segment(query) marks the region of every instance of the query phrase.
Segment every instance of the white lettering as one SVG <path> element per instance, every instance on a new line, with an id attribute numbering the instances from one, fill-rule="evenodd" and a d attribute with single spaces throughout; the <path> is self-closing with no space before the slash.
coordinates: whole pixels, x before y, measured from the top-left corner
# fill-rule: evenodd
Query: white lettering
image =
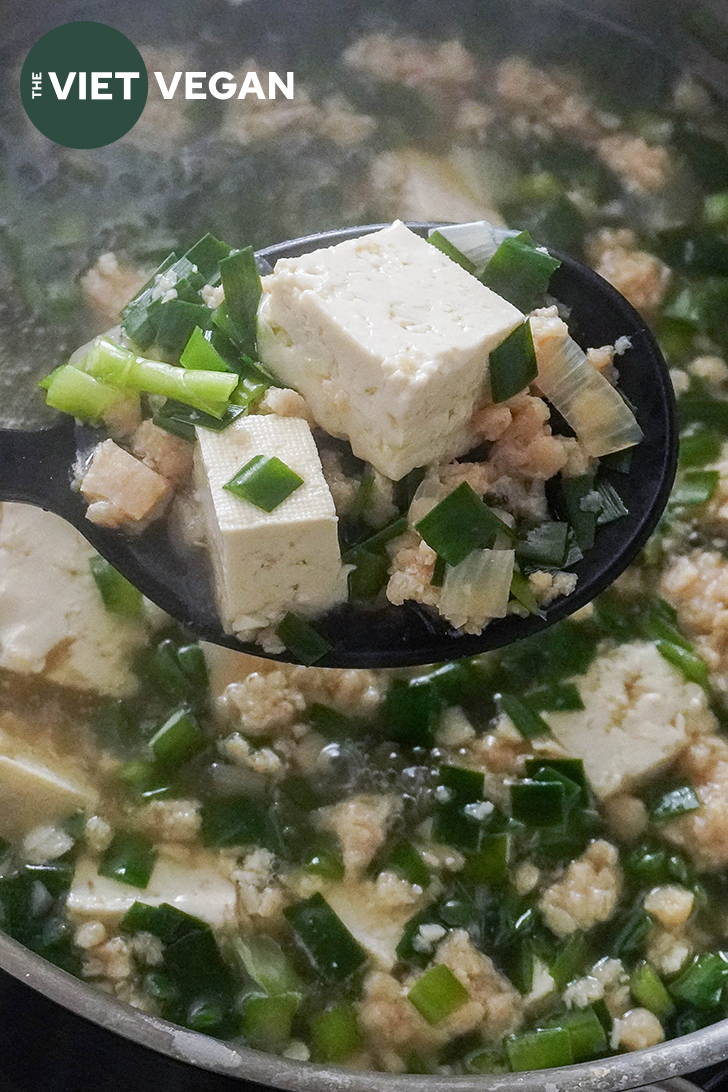
<path id="1" fill-rule="evenodd" d="M 168 88 L 166 84 L 163 75 L 160 71 L 155 71 L 154 74 L 162 95 L 164 99 L 172 99 L 175 94 L 182 75 L 181 71 L 175 72 Z"/>
<path id="2" fill-rule="evenodd" d="M 221 71 L 213 74 L 209 81 L 209 89 L 212 96 L 218 99 L 227 99 L 232 97 L 235 93 L 237 86 L 233 81 L 234 77 L 232 73 Z M 222 90 L 218 85 L 223 80 L 228 81 L 223 84 Z"/>
<path id="3" fill-rule="evenodd" d="M 187 72 L 185 75 L 185 99 L 206 99 L 206 93 L 202 87 L 202 82 L 206 76 L 206 72 Z"/>
<path id="4" fill-rule="evenodd" d="M 131 96 L 131 79 L 140 78 L 140 72 L 114 72 L 114 78 L 123 80 L 123 100 L 130 100 Z"/>
<path id="5" fill-rule="evenodd" d="M 79 99 L 84 101 L 87 97 L 87 74 L 84 70 L 84 72 L 79 72 Z"/>
<path id="6" fill-rule="evenodd" d="M 42 96 L 42 73 L 31 73 L 32 99 Z"/>
<path id="7" fill-rule="evenodd" d="M 112 77 L 112 72 L 97 72 L 95 71 L 91 73 L 91 100 L 109 100 L 113 98 L 113 94 L 108 91 L 109 84 L 108 82 Z"/>
<path id="8" fill-rule="evenodd" d="M 70 92 L 72 85 L 77 74 L 76 72 L 70 72 L 62 89 L 56 73 L 57 72 L 53 71 L 48 73 L 52 85 L 59 100 L 66 100 Z"/>
<path id="9" fill-rule="evenodd" d="M 255 71 L 247 72 L 237 99 L 244 99 L 248 94 L 252 92 L 260 99 L 266 99 L 259 77 Z"/>
<path id="10" fill-rule="evenodd" d="M 284 83 L 278 74 L 271 71 L 269 74 L 269 82 L 268 99 L 275 99 L 277 89 L 279 89 L 287 99 L 293 99 L 294 95 L 294 73 L 290 70 L 286 75 L 286 82 Z"/>

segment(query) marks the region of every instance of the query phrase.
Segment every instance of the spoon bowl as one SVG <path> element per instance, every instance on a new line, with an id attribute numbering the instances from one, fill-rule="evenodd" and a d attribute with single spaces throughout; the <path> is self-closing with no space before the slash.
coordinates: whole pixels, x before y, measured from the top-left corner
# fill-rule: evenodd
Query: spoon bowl
<path id="1" fill-rule="evenodd" d="M 316 628 L 333 647 L 318 666 L 346 668 L 383 668 L 430 664 L 470 656 L 503 646 L 541 631 L 584 606 L 610 585 L 636 556 L 656 526 L 666 504 L 675 475 L 678 448 L 675 399 L 667 368 L 655 339 L 640 315 L 616 290 L 593 271 L 566 256 L 555 253 L 562 263 L 551 278 L 550 292 L 570 311 L 570 334 L 584 347 L 612 344 L 622 336 L 630 337 L 631 347 L 619 360 L 620 387 L 633 405 L 645 438 L 632 452 L 629 474 L 608 470 L 607 477 L 618 490 L 630 514 L 600 528 L 593 546 L 572 569 L 578 576 L 577 590 L 546 607 L 544 617 L 511 615 L 490 623 L 480 635 L 457 634 L 447 623 L 414 604 L 367 609 L 346 604 L 316 620 Z M 58 514 L 77 528 L 94 548 L 156 604 L 201 639 L 253 655 L 294 663 L 291 654 L 268 655 L 257 644 L 245 643 L 223 632 L 217 610 L 207 556 L 201 551 L 185 550 L 171 540 L 164 522 L 154 524 L 134 538 L 95 525 L 85 518 L 86 506 L 79 492 L 73 488 L 74 468 L 80 453 L 90 448 L 99 438 L 90 430 L 64 417 L 57 425 L 35 432 L 0 430 L 0 500 L 34 504 Z M 371 225 L 322 233 L 270 246 L 256 254 L 262 270 L 270 268 L 279 258 L 292 257 L 381 229 L 384 225 Z M 410 223 L 409 227 L 423 236 L 436 224 Z"/>

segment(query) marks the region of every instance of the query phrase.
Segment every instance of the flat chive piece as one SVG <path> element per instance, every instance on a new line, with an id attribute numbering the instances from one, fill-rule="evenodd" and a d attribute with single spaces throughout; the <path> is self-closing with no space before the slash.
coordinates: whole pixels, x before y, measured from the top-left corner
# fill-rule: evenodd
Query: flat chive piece
<path id="1" fill-rule="evenodd" d="M 635 967 L 630 979 L 630 992 L 637 1003 L 662 1018 L 669 1015 L 674 1007 L 666 988 L 652 965 L 646 961 L 642 961 Z"/>
<path id="2" fill-rule="evenodd" d="M 511 538 L 513 533 L 478 496 L 467 482 L 463 482 L 417 523 L 416 527 L 426 543 L 450 565 L 457 565 L 476 549 L 491 548 L 498 533 L 503 531 Z"/>
<path id="3" fill-rule="evenodd" d="M 501 693 L 498 700 L 501 710 L 505 712 L 521 735 L 527 739 L 548 735 L 550 731 L 549 725 L 536 711 L 515 695 L 507 693 Z"/>
<path id="4" fill-rule="evenodd" d="M 223 431 L 239 417 L 245 414 L 245 407 L 237 405 L 229 405 L 220 418 L 214 417 L 202 411 L 168 400 L 153 417 L 153 423 L 171 433 L 191 442 L 195 440 L 195 428 L 200 427 L 217 432 Z"/>
<path id="5" fill-rule="evenodd" d="M 148 839 L 139 833 L 131 832 L 118 832 L 102 856 L 98 871 L 101 876 L 142 889 L 147 887 L 155 865 L 157 854 Z"/>
<path id="6" fill-rule="evenodd" d="M 595 490 L 593 473 L 560 479 L 559 485 L 560 497 L 568 521 L 573 530 L 577 545 L 583 551 L 590 549 L 594 543 L 598 514 L 601 510 L 601 498 Z"/>
<path id="7" fill-rule="evenodd" d="M 443 964 L 437 964 L 425 972 L 408 991 L 407 997 L 423 1018 L 432 1026 L 440 1023 L 469 1000 L 469 992 L 448 968 Z"/>
<path id="8" fill-rule="evenodd" d="M 288 650 L 303 664 L 309 666 L 319 661 L 327 655 L 332 649 L 331 644 L 306 621 L 289 612 L 280 623 L 276 630 L 276 634 Z"/>
<path id="9" fill-rule="evenodd" d="M 268 811 L 259 804 L 251 801 L 245 797 L 226 797 L 209 801 L 203 805 L 201 812 L 201 838 L 204 845 L 210 847 L 253 846 L 261 846 L 275 852 L 279 847 L 277 835 Z"/>
<path id="10" fill-rule="evenodd" d="M 166 767 L 172 767 L 180 765 L 189 759 L 204 746 L 204 736 L 196 720 L 189 711 L 183 709 L 172 714 L 152 738 L 149 743 L 149 747 L 157 761 Z"/>
<path id="11" fill-rule="evenodd" d="M 710 680 L 708 668 L 704 661 L 691 651 L 679 645 L 667 640 L 657 640 L 654 644 L 664 659 L 671 663 L 681 671 L 685 678 L 702 686 L 707 690 L 710 685 Z"/>
<path id="12" fill-rule="evenodd" d="M 223 372 L 231 370 L 227 362 L 213 345 L 210 332 L 196 326 L 193 330 L 180 356 L 180 363 L 182 367 L 190 369 L 205 370 Z"/>
<path id="13" fill-rule="evenodd" d="M 691 785 L 684 784 L 673 788 L 661 794 L 652 804 L 650 808 L 650 817 L 653 822 L 665 822 L 684 814 L 698 810 L 701 806 L 700 801 Z"/>
<path id="14" fill-rule="evenodd" d="M 548 520 L 525 532 L 525 536 L 517 542 L 515 549 L 517 558 L 521 561 L 533 566 L 549 568 L 562 568 L 567 561 L 569 525 L 564 522 Z"/>
<path id="15" fill-rule="evenodd" d="M 438 249 L 454 262 L 459 265 L 470 274 L 474 274 L 475 270 L 474 264 L 443 235 L 438 231 L 433 231 L 429 236 L 427 241 Z"/>
<path id="16" fill-rule="evenodd" d="M 220 271 L 225 294 L 224 308 L 233 338 L 243 352 L 253 357 L 257 356 L 256 333 L 256 317 L 258 304 L 262 291 L 261 283 L 252 246 L 231 254 L 220 262 Z"/>
<path id="17" fill-rule="evenodd" d="M 303 479 L 275 456 L 257 455 L 241 468 L 223 488 L 244 500 L 267 512 L 271 512 L 287 499 L 291 494 L 303 484 Z"/>
<path id="18" fill-rule="evenodd" d="M 265 1051 L 274 1051 L 283 1047 L 290 1038 L 292 1022 L 300 1001 L 300 995 L 291 993 L 272 996 L 250 994 L 243 1001 L 242 1029 L 243 1037 L 248 1045 L 254 1049 Z"/>
<path id="19" fill-rule="evenodd" d="M 542 1069 L 571 1065 L 574 1061 L 571 1038 L 566 1028 L 547 1028 L 506 1040 L 506 1048 L 511 1067 L 514 1072 Z"/>
<path id="20" fill-rule="evenodd" d="M 491 351 L 489 359 L 489 374 L 492 398 L 494 403 L 501 403 L 513 397 L 534 381 L 537 375 L 537 364 L 530 323 L 526 321 L 517 327 L 501 344 Z"/>
<path id="21" fill-rule="evenodd" d="M 343 981 L 360 968 L 366 959 L 366 953 L 354 938 L 320 893 L 316 893 L 308 899 L 289 906 L 284 912 L 298 941 L 317 972 L 325 979 L 332 982 Z"/>
<path id="22" fill-rule="evenodd" d="M 190 263 L 196 266 L 200 274 L 209 280 L 214 279 L 219 275 L 220 262 L 229 256 L 232 248 L 227 244 L 217 239 L 212 234 L 208 233 L 189 249 L 184 256 Z"/>
<path id="23" fill-rule="evenodd" d="M 728 977 L 728 954 L 721 952 L 714 954 L 707 953 L 697 956 L 692 962 L 669 986 L 669 990 L 673 997 L 701 1009 L 712 1009 L 720 1003 Z"/>
<path id="24" fill-rule="evenodd" d="M 311 1021 L 311 1031 L 314 1054 L 317 1060 L 339 1063 L 350 1057 L 360 1046 L 362 1038 L 355 1011 L 352 1006 L 344 1003 L 338 1003 L 315 1015 Z"/>
<path id="25" fill-rule="evenodd" d="M 717 490 L 720 480 L 720 474 L 718 470 L 688 470 L 680 475 L 670 497 L 671 506 L 688 507 L 699 506 L 708 502 Z"/>
<path id="26" fill-rule="evenodd" d="M 143 608 L 143 600 L 141 592 L 135 587 L 104 558 L 97 556 L 90 559 L 90 569 L 103 601 L 105 607 L 109 612 L 127 616 L 139 616 Z"/>
<path id="27" fill-rule="evenodd" d="M 528 232 L 523 232 L 516 236 L 505 239 L 491 259 L 480 278 L 485 285 L 525 313 L 532 310 L 539 296 L 545 292 L 552 274 L 562 263 L 537 248 Z"/>

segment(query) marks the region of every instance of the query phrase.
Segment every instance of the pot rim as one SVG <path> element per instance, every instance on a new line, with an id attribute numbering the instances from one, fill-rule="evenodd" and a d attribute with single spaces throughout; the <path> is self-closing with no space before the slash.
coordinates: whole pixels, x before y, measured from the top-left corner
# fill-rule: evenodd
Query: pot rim
<path id="1" fill-rule="evenodd" d="M 464 1076 L 418 1075 L 349 1070 L 293 1060 L 214 1039 L 135 1008 L 54 965 L 0 931 L 0 969 L 75 1015 L 130 1041 L 185 1064 L 227 1077 L 289 1092 L 363 1092 L 509 1092 L 627 1092 L 654 1085 L 664 1092 L 693 1092 L 697 1087 L 682 1076 L 725 1060 L 728 1053 L 728 1018 L 648 1049 L 560 1068 L 497 1075 L 479 1074 Z M 584 11 L 576 0 L 536 0 L 539 4 L 571 12 L 581 21 L 608 29 L 667 61 L 677 71 L 694 73 L 694 64 L 676 62 L 664 43 L 658 44 L 638 28 L 626 26 L 607 15 Z M 710 77 L 697 73 L 698 80 L 720 95 Z"/>
<path id="2" fill-rule="evenodd" d="M 396 1074 L 347 1070 L 292 1060 L 217 1040 L 141 1011 L 58 968 L 0 932 L 0 968 L 75 1015 L 177 1061 L 229 1077 L 292 1092 L 354 1092 L 413 1092 L 414 1088 L 430 1092 L 557 1092 L 567 1089 L 582 1092 L 621 1092 L 668 1080 L 724 1060 L 728 1041 L 728 1019 L 649 1049 L 556 1069 L 497 1075 L 452 1076 Z M 671 1085 L 667 1092 L 685 1092 L 685 1086 Z"/>

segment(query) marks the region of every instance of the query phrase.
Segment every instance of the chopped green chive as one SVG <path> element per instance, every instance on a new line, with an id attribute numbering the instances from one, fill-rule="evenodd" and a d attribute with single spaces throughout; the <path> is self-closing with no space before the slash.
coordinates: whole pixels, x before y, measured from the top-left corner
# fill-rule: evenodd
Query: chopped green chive
<path id="1" fill-rule="evenodd" d="M 512 1071 L 517 1072 L 552 1068 L 574 1064 L 574 1058 L 571 1037 L 565 1028 L 546 1028 L 506 1040 L 506 1048 Z"/>
<path id="2" fill-rule="evenodd" d="M 237 796 L 210 800 L 204 803 L 201 810 L 201 838 L 204 845 L 209 847 L 260 846 L 275 851 L 279 848 L 277 836 L 267 809 L 245 797 Z"/>
<path id="3" fill-rule="evenodd" d="M 718 470 L 688 470 L 681 473 L 671 494 L 670 505 L 677 507 L 689 507 L 703 505 L 710 500 L 718 488 L 720 481 L 720 474 Z"/>
<path id="4" fill-rule="evenodd" d="M 332 649 L 331 644 L 312 626 L 304 620 L 289 612 L 277 627 L 276 634 L 288 650 L 303 664 L 310 666 L 316 663 L 326 656 Z"/>
<path id="5" fill-rule="evenodd" d="M 575 684 L 567 682 L 556 682 L 545 684 L 528 693 L 529 705 L 539 711 L 579 711 L 584 709 L 584 704 L 579 691 Z M 570 761 L 579 762 L 582 760 L 567 760 Z"/>
<path id="6" fill-rule="evenodd" d="M 559 479 L 560 498 L 569 523 L 573 529 L 577 545 L 583 551 L 590 550 L 594 543 L 597 521 L 597 516 L 601 509 L 601 499 L 595 489 L 593 473 L 577 476 Z"/>
<path id="7" fill-rule="evenodd" d="M 630 992 L 637 1003 L 661 1018 L 668 1016 L 672 1011 L 674 1007 L 668 992 L 653 966 L 648 962 L 643 960 L 637 964 L 630 978 Z"/>
<path id="8" fill-rule="evenodd" d="M 571 1044 L 574 1062 L 583 1061 L 604 1055 L 607 1048 L 607 1039 L 604 1029 L 592 1006 L 588 1007 L 582 1010 L 573 1012 L 561 1018 L 559 1023 L 569 1036 Z"/>
<path id="9" fill-rule="evenodd" d="M 254 934 L 248 937 L 236 935 L 233 939 L 234 950 L 245 971 L 267 995 L 274 996 L 300 992 L 301 983 L 288 957 L 274 939 L 264 934 Z"/>
<path id="10" fill-rule="evenodd" d="M 107 410 L 125 395 L 119 389 L 104 382 L 71 365 L 64 365 L 53 372 L 48 378 L 45 401 L 48 406 L 71 415 L 80 420 L 96 423 L 100 421 Z"/>
<path id="11" fill-rule="evenodd" d="M 440 1023 L 469 1000 L 469 993 L 448 967 L 443 964 L 437 964 L 425 972 L 408 991 L 407 997 L 423 1018 L 432 1026 Z"/>
<path id="12" fill-rule="evenodd" d="M 153 871 L 157 856 L 157 852 L 146 837 L 136 832 L 117 832 L 101 858 L 98 871 L 101 876 L 142 889 L 147 887 Z"/>
<path id="13" fill-rule="evenodd" d="M 424 889 L 429 886 L 431 879 L 431 874 L 420 853 L 410 842 L 399 842 L 377 862 L 377 871 L 393 871 L 411 884 L 418 885 Z"/>
<path id="14" fill-rule="evenodd" d="M 204 746 L 205 738 L 196 720 L 188 710 L 182 709 L 172 714 L 150 740 L 149 747 L 156 760 L 167 768 L 183 764 Z"/>
<path id="15" fill-rule="evenodd" d="M 534 758 L 526 760 L 525 771 L 528 778 L 538 781 L 542 781 L 547 771 L 555 772 L 572 782 L 579 787 L 581 802 L 585 806 L 589 804 L 591 797 L 589 785 L 585 774 L 583 760 L 574 758 Z M 582 703 L 578 708 L 584 708 Z"/>
<path id="16" fill-rule="evenodd" d="M 664 822 L 676 818 L 681 815 L 695 811 L 700 808 L 700 801 L 692 787 L 685 783 L 660 794 L 653 802 L 650 808 L 650 817 L 653 822 Z"/>
<path id="17" fill-rule="evenodd" d="M 109 612 L 127 616 L 138 617 L 143 611 L 143 598 L 141 592 L 133 585 L 104 558 L 97 556 L 90 559 L 90 567 L 92 575 L 100 593 L 105 607 Z"/>
<path id="18" fill-rule="evenodd" d="M 693 425 L 680 436 L 679 460 L 682 467 L 701 467 L 716 461 L 720 455 L 722 447 L 722 439 L 715 430 Z"/>
<path id="19" fill-rule="evenodd" d="M 563 823 L 566 815 L 566 789 L 561 781 L 525 780 L 512 784 L 510 790 L 511 805 L 513 818 L 522 822 L 529 826 L 550 826 Z"/>
<path id="20" fill-rule="evenodd" d="M 310 1025 L 314 1055 L 317 1060 L 338 1063 L 346 1061 L 361 1046 L 362 1036 L 353 1006 L 343 1003 L 337 1003 L 312 1017 Z"/>
<path id="21" fill-rule="evenodd" d="M 230 255 L 232 247 L 218 239 L 208 232 L 195 244 L 188 250 L 184 256 L 191 264 L 196 266 L 199 273 L 209 281 L 215 280 L 219 273 L 220 262 Z"/>
<path id="22" fill-rule="evenodd" d="M 479 847 L 475 852 L 468 855 L 462 874 L 470 882 L 476 884 L 503 884 L 508 878 L 508 865 L 510 853 L 511 839 L 508 833 L 503 832 L 482 836 Z"/>
<path id="23" fill-rule="evenodd" d="M 253 357 L 257 355 L 256 332 L 256 317 L 258 305 L 262 291 L 261 283 L 252 247 L 247 247 L 239 251 L 234 252 L 220 262 L 220 272 L 225 293 L 224 310 L 232 331 L 233 339 L 243 352 Z"/>
<path id="24" fill-rule="evenodd" d="M 494 403 L 501 403 L 513 397 L 532 383 L 536 378 L 538 370 L 531 328 L 528 320 L 516 328 L 501 344 L 491 351 L 489 359 L 489 375 L 492 399 Z"/>
<path id="25" fill-rule="evenodd" d="M 431 746 L 442 709 L 442 700 L 436 688 L 425 677 L 410 680 L 394 679 L 386 692 L 383 715 L 383 726 L 387 738 L 410 746 Z"/>
<path id="26" fill-rule="evenodd" d="M 303 484 L 303 479 L 275 456 L 257 455 L 242 467 L 223 487 L 236 496 L 267 512 L 271 512 L 282 503 L 297 489 Z"/>
<path id="27" fill-rule="evenodd" d="M 549 971 L 555 982 L 557 989 L 561 990 L 576 977 L 584 973 L 585 969 L 594 961 L 594 954 L 589 943 L 583 933 L 576 932 L 564 942 L 549 966 Z"/>
<path id="28" fill-rule="evenodd" d="M 238 379 L 234 373 L 190 370 L 137 356 L 129 350 L 118 346 L 106 338 L 100 336 L 79 363 L 85 372 L 97 378 L 126 389 L 141 391 L 174 399 L 218 418 L 222 417 Z"/>
<path id="29" fill-rule="evenodd" d="M 498 698 L 498 703 L 501 710 L 505 712 L 521 735 L 528 739 L 550 734 L 549 725 L 537 712 L 515 695 L 507 693 L 501 693 Z"/>
<path id="30" fill-rule="evenodd" d="M 597 525 L 600 526 L 612 522 L 629 514 L 628 510 L 615 488 L 607 481 L 598 479 L 595 484 L 595 489 L 601 499 L 601 508 L 597 516 Z"/>
<path id="31" fill-rule="evenodd" d="M 687 680 L 697 683 L 707 690 L 710 685 L 709 671 L 705 662 L 692 652 L 685 648 L 666 640 L 656 640 L 655 645 L 662 656 L 680 670 Z"/>
<path id="32" fill-rule="evenodd" d="M 259 995 L 253 994 L 244 999 L 243 1006 L 241 1030 L 246 1043 L 255 1050 L 274 1051 L 283 1047 L 290 1038 L 293 1020 L 300 1002 L 300 994 L 288 993 L 275 996 Z"/>
<path id="33" fill-rule="evenodd" d="M 539 606 L 528 580 L 522 573 L 514 570 L 511 578 L 510 593 L 511 597 L 523 607 L 531 614 L 537 616 L 544 618 L 545 614 Z"/>
<path id="34" fill-rule="evenodd" d="M 318 973 L 326 980 L 332 982 L 342 981 L 359 969 L 366 959 L 366 953 L 319 892 L 307 899 L 286 907 L 284 913 L 299 943 Z"/>
<path id="35" fill-rule="evenodd" d="M 686 969 L 669 986 L 669 992 L 679 1001 L 688 1003 L 700 1009 L 711 1009 L 720 1004 L 728 977 L 728 954 L 720 952 L 715 954 L 705 953 L 695 957 Z"/>
<path id="36" fill-rule="evenodd" d="M 438 249 L 454 262 L 459 265 L 470 274 L 474 274 L 476 266 L 460 251 L 440 232 L 435 229 L 429 236 L 427 241 Z"/>
<path id="37" fill-rule="evenodd" d="M 160 314 L 156 337 L 156 344 L 166 357 L 178 358 L 196 328 L 210 326 L 212 321 L 210 310 L 203 304 L 191 303 L 181 299 L 174 299 L 164 305 Z M 225 371 L 230 370 L 225 366 L 220 370 Z"/>
<path id="38" fill-rule="evenodd" d="M 528 232 L 522 232 L 518 236 L 506 238 L 492 257 L 480 278 L 485 285 L 526 313 L 532 310 L 538 297 L 545 292 L 552 274 L 562 263 L 536 247 Z"/>
<path id="39" fill-rule="evenodd" d="M 566 563 L 568 547 L 569 523 L 548 520 L 529 530 L 518 541 L 515 548 L 517 558 L 529 565 L 541 568 L 562 568 Z"/>
<path id="40" fill-rule="evenodd" d="M 221 372 L 231 371 L 229 365 L 212 344 L 212 333 L 196 326 L 185 345 L 180 357 L 180 365 L 185 368 Z"/>
<path id="41" fill-rule="evenodd" d="M 350 551 L 351 562 L 355 567 L 348 573 L 348 595 L 351 600 L 368 601 L 375 599 L 387 584 L 391 562 L 388 556 L 383 552 L 372 552 L 362 547 Z"/>
<path id="42" fill-rule="evenodd" d="M 467 482 L 463 482 L 417 523 L 416 527 L 427 544 L 450 565 L 457 565 L 476 549 L 491 548 L 499 531 L 514 539 L 514 534 L 478 496 Z"/>
<path id="43" fill-rule="evenodd" d="M 169 432 L 191 442 L 196 439 L 195 428 L 200 427 L 217 432 L 221 432 L 246 412 L 244 406 L 232 405 L 228 406 L 219 419 L 201 411 L 174 401 L 168 400 L 152 418 L 154 423 Z"/>

